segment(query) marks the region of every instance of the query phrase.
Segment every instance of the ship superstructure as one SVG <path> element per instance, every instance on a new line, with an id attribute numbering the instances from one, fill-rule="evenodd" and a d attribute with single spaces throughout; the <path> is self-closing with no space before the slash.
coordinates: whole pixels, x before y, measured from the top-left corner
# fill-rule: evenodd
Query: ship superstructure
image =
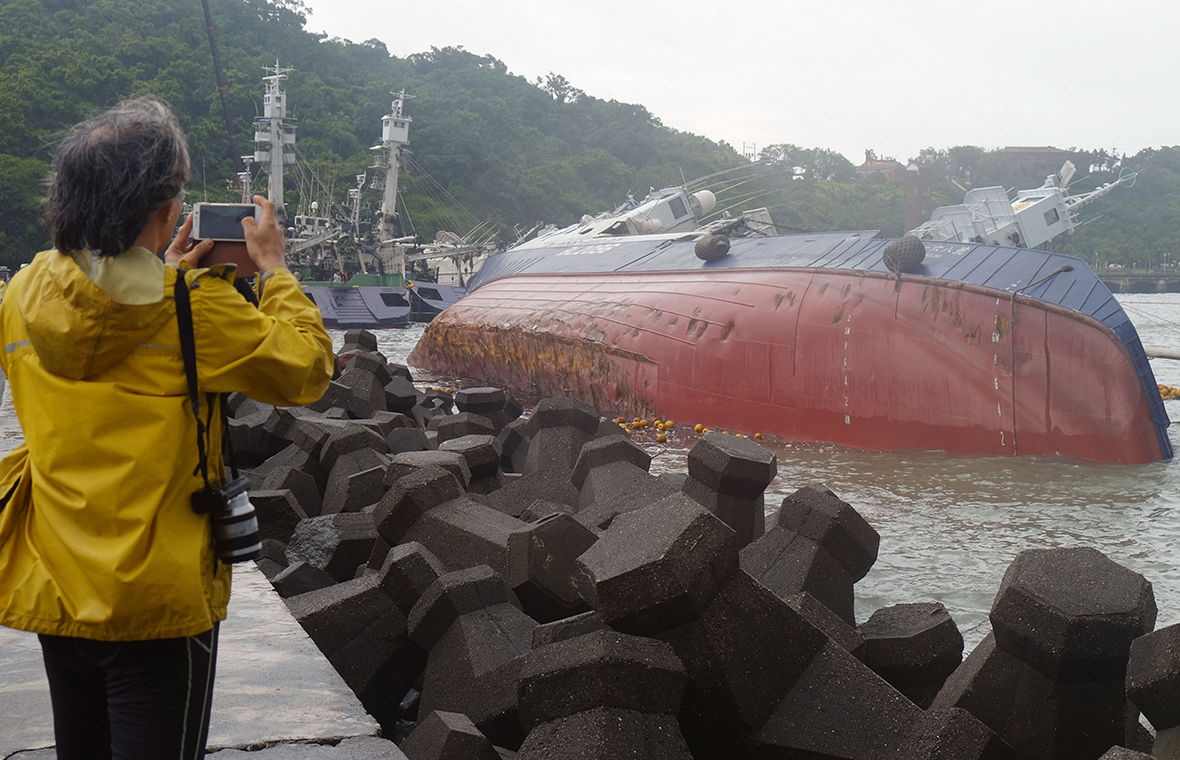
<path id="1" fill-rule="evenodd" d="M 1080 224 L 1077 214 L 1079 208 L 1105 195 L 1117 187 L 1133 185 L 1137 173 L 1123 172 L 1115 182 L 1107 183 L 1090 192 L 1074 195 L 1069 194 L 1068 187 L 1076 171 L 1074 164 L 1066 160 L 1060 171 L 1047 177 L 1043 185 L 1036 189 L 1018 191 L 1014 200 L 1003 187 L 984 187 L 967 191 L 963 203 L 935 209 L 929 221 L 916 228 L 910 233 L 924 240 L 939 242 L 953 241 L 1033 248 L 1043 245 L 1058 236 L 1070 232 Z"/>
<path id="2" fill-rule="evenodd" d="M 284 167 L 295 164 L 296 126 L 293 119 L 288 117 L 286 95 L 280 84 L 294 68 L 280 66 L 277 60 L 273 67 L 263 67 L 268 74 L 263 78 L 266 83 L 262 115 L 254 122 L 256 147 L 253 157 L 254 163 L 260 164 L 268 176 L 268 199 L 274 203 L 280 214 L 285 214 L 284 191 Z"/>

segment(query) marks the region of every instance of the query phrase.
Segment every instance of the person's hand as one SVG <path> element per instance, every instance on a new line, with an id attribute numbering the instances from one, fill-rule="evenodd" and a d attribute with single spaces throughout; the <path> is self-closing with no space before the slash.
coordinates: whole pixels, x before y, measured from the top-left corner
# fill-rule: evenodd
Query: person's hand
<path id="1" fill-rule="evenodd" d="M 284 230 L 276 221 L 274 204 L 261 195 L 252 198 L 263 210 L 261 221 L 257 221 L 252 217 L 248 217 L 242 221 L 248 254 L 260 272 L 266 272 L 278 267 L 286 267 Z"/>
<path id="2" fill-rule="evenodd" d="M 193 244 L 190 238 L 195 215 L 191 212 L 164 253 L 165 264 L 176 265 L 182 260 L 195 267 L 200 259 L 204 257 L 213 247 L 214 240 L 206 240 Z"/>

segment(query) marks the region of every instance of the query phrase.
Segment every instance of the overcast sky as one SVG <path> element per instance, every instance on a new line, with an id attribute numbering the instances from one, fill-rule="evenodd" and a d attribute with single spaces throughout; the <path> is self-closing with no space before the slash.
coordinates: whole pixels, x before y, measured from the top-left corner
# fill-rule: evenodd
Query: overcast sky
<path id="1" fill-rule="evenodd" d="M 643 104 L 666 125 L 735 145 L 785 143 L 834 149 L 859 164 L 866 148 L 905 161 L 924 147 L 1038 145 L 1136 152 L 1142 148 L 1180 143 L 1180 3 L 1151 0 L 1120 2 L 1024 0 L 956 3 L 952 0 L 833 0 L 803 3 L 787 0 L 680 1 L 440 0 L 430 3 L 360 0 L 308 0 L 308 30 L 357 41 L 378 38 L 397 56 L 453 45 L 503 60 L 511 72 L 531 80 L 552 70 L 593 96 Z"/>

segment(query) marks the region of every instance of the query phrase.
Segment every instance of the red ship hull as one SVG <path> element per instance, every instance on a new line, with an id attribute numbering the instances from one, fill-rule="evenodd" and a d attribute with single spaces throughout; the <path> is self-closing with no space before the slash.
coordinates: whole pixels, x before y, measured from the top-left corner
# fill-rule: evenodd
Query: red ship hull
<path id="1" fill-rule="evenodd" d="M 608 413 L 669 419 L 747 433 L 775 434 L 791 440 L 832 442 L 867 449 L 935 449 L 984 456 L 1063 455 L 1105 462 L 1143 463 L 1162 459 L 1145 394 L 1126 348 L 1103 323 L 1072 310 L 988 288 L 955 281 L 854 270 L 779 268 L 596 274 L 520 275 L 489 281 L 434 319 L 408 360 L 415 366 L 542 396 L 576 396 Z"/>

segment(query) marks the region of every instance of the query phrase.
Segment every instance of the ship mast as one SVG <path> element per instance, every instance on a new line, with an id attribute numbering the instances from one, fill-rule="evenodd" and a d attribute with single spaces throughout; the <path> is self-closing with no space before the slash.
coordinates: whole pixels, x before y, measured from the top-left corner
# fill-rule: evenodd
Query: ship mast
<path id="1" fill-rule="evenodd" d="M 294 147 L 296 126 L 286 116 L 286 95 L 279 85 L 294 68 L 281 67 L 277 59 L 273 67 L 262 67 L 269 74 L 262 79 L 267 83 L 264 99 L 264 115 L 255 121 L 255 137 L 256 149 L 253 161 L 263 165 L 268 176 L 268 199 L 274 204 L 280 216 L 285 214 L 283 190 L 283 173 L 285 165 L 293 165 L 295 161 Z"/>
<path id="2" fill-rule="evenodd" d="M 384 170 L 384 179 L 374 179 L 369 187 L 383 190 L 378 231 L 378 255 L 390 269 L 396 262 L 396 268 L 400 270 L 404 281 L 405 273 L 405 262 L 403 256 L 398 255 L 395 226 L 399 168 L 402 150 L 408 143 L 408 131 L 411 118 L 403 114 L 404 102 L 411 97 L 403 89 L 394 94 L 390 113 L 382 118 L 382 143 L 372 148 L 377 154 L 373 169 Z"/>

